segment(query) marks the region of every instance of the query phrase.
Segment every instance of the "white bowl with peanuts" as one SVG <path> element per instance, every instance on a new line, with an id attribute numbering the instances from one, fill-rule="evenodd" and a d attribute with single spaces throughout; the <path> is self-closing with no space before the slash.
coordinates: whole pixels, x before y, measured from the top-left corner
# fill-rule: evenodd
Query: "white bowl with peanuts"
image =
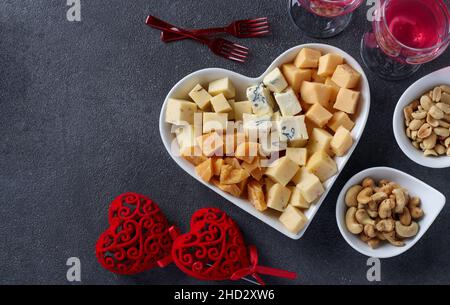
<path id="1" fill-rule="evenodd" d="M 349 180 L 343 188 L 338 198 L 336 209 L 337 224 L 342 235 L 349 245 L 360 253 L 370 257 L 386 258 L 400 255 L 415 245 L 419 239 L 423 236 L 439 214 L 445 204 L 446 197 L 435 189 L 417 178 L 398 170 L 386 167 L 376 167 L 364 170 L 358 173 Z"/>
<path id="2" fill-rule="evenodd" d="M 401 97 L 394 112 L 393 121 L 393 128 L 395 137 L 398 144 L 402 151 L 413 161 L 423 166 L 434 168 L 443 168 L 450 167 L 450 66 L 427 75 L 410 86 Z"/>

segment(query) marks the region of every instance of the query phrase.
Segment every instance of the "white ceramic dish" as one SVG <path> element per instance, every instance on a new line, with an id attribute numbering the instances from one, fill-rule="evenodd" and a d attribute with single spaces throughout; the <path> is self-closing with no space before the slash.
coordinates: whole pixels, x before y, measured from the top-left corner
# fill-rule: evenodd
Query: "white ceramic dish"
<path id="1" fill-rule="evenodd" d="M 393 119 L 393 129 L 396 140 L 403 153 L 413 161 L 423 166 L 434 168 L 441 168 L 450 167 L 450 156 L 430 157 L 424 156 L 422 152 L 414 147 L 411 143 L 410 139 L 407 138 L 405 131 L 403 108 L 429 90 L 438 85 L 447 84 L 445 85 L 450 85 L 450 66 L 432 73 L 420 79 L 410 86 L 404 93 L 399 100 L 395 109 Z"/>
<path id="2" fill-rule="evenodd" d="M 387 167 L 374 167 L 362 171 L 353 176 L 344 186 L 338 198 L 336 206 L 336 218 L 339 229 L 342 235 L 349 245 L 357 251 L 367 256 L 371 257 L 386 258 L 396 256 L 405 252 L 409 249 L 423 236 L 434 221 L 444 206 L 446 201 L 445 196 L 435 189 L 422 181 L 410 175 L 398 170 Z M 405 246 L 401 247 L 396 247 L 386 242 L 382 244 L 379 248 L 373 249 L 369 247 L 366 243 L 360 240 L 359 236 L 351 233 L 347 230 L 345 222 L 345 215 L 347 208 L 344 201 L 347 190 L 352 186 L 361 183 L 365 177 L 370 177 L 377 181 L 384 179 L 396 182 L 408 190 L 411 196 L 416 196 L 421 198 L 421 207 L 424 212 L 424 216 L 418 221 L 420 229 L 417 235 L 412 238 L 405 239 Z"/>
<path id="3" fill-rule="evenodd" d="M 245 93 L 247 87 L 261 82 L 265 75 L 282 64 L 292 62 L 300 50 L 305 47 L 319 49 L 326 53 L 332 52 L 339 54 L 345 58 L 346 62 L 361 74 L 361 99 L 352 134 L 355 140 L 353 145 L 346 156 L 338 158 L 336 160 L 339 172 L 342 170 L 355 148 L 363 132 L 368 117 L 370 105 L 370 90 L 368 81 L 363 70 L 356 60 L 346 53 L 338 48 L 323 44 L 305 44 L 291 48 L 275 59 L 265 72 L 260 76 L 256 78 L 250 78 L 228 70 L 217 68 L 209 68 L 197 71 L 185 77 L 181 80 L 170 90 L 162 107 L 161 111 L 159 124 L 161 137 L 168 152 L 177 164 L 195 179 L 202 183 L 231 202 L 254 216 L 292 239 L 298 239 L 303 235 L 338 176 L 337 174 L 324 183 L 326 190 L 322 196 L 305 214 L 309 220 L 307 225 L 298 234 L 294 234 L 287 230 L 278 220 L 279 213 L 273 211 L 261 212 L 255 209 L 249 201 L 234 197 L 207 183 L 198 178 L 192 165 L 181 157 L 174 155 L 171 149 L 171 145 L 175 138 L 173 133 L 171 133 L 171 125 L 165 122 L 165 113 L 168 98 L 186 98 L 188 92 L 198 83 L 206 85 L 208 82 L 225 77 L 229 77 L 236 87 L 237 96 L 237 100 L 246 100 Z"/>

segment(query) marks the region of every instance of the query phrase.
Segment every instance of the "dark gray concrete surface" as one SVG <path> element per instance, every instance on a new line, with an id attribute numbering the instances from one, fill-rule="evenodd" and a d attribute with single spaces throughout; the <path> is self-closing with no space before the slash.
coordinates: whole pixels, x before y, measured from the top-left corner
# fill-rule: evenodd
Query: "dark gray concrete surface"
<path id="1" fill-rule="evenodd" d="M 186 231 L 190 215 L 199 208 L 209 206 L 219 207 L 231 215 L 241 227 L 247 241 L 258 246 L 262 263 L 298 272 L 299 278 L 295 282 L 267 277 L 268 283 L 325 284 L 370 284 L 366 279 L 366 258 L 353 250 L 340 235 L 335 220 L 335 202 L 341 188 L 349 177 L 365 168 L 383 165 L 403 170 L 423 180 L 450 197 L 450 169 L 433 170 L 415 164 L 402 154 L 395 141 L 391 126 L 392 113 L 399 96 L 415 80 L 450 63 L 449 51 L 433 62 L 427 64 L 412 78 L 399 82 L 385 82 L 368 72 L 372 93 L 370 117 L 359 145 L 302 239 L 298 241 L 291 240 L 233 205 L 192 179 L 173 162 L 165 150 L 159 136 L 158 119 L 160 108 L 167 93 L 178 80 L 189 73 L 205 67 L 223 67 L 251 76 L 259 76 L 282 51 L 299 44 L 318 41 L 341 47 L 359 60 L 359 42 L 364 30 L 370 27 L 365 17 L 366 7 L 359 8 L 346 32 L 334 38 L 320 41 L 305 37 L 291 22 L 287 13 L 287 0 L 133 0 L 81 0 L 82 21 L 74 24 L 66 20 L 66 0 L 25 1 L 1 0 L 0 6 L 0 284 L 66 284 L 67 257 L 78 257 L 82 262 L 82 284 L 210 284 L 187 277 L 173 265 L 163 269 L 156 269 L 134 277 L 116 276 L 102 269 L 95 259 L 94 248 L 97 237 L 107 226 L 107 207 L 114 197 L 125 191 L 135 191 L 148 195 L 158 203 L 170 220 Z M 231 20 L 259 16 L 268 16 L 272 22 L 273 33 L 270 37 L 243 41 L 253 51 L 247 63 L 237 64 L 212 55 L 207 48 L 188 41 L 166 45 L 160 42 L 158 32 L 144 25 L 145 16 L 151 13 L 181 26 L 202 27 L 225 24 Z M 382 260 L 382 284 L 427 284 L 450 283 L 450 210 L 447 205 L 427 233 L 410 251 L 396 258 Z"/>

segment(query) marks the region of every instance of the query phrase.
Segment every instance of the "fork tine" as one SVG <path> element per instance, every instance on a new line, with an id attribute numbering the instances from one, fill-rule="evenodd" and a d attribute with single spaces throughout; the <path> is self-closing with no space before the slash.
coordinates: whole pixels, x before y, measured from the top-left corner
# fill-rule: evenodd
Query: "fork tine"
<path id="1" fill-rule="evenodd" d="M 242 58 L 246 58 L 248 54 L 249 53 L 244 54 L 237 52 L 236 52 L 233 50 L 222 49 L 221 51 L 225 54 L 231 55 L 235 57 Z"/>
<path id="2" fill-rule="evenodd" d="M 264 26 L 269 26 L 269 23 L 267 22 L 258 22 L 260 23 L 246 24 L 241 24 L 240 27 L 244 29 L 247 28 L 254 28 Z"/>
<path id="3" fill-rule="evenodd" d="M 247 51 L 240 50 L 232 47 L 223 46 L 223 48 L 222 49 L 227 52 L 232 52 L 236 54 L 241 54 L 243 56 L 247 56 L 249 52 Z"/>
<path id="4" fill-rule="evenodd" d="M 264 36 L 270 34 L 270 31 L 257 31 L 259 32 L 245 33 L 241 34 L 240 37 L 244 38 L 248 38 Z"/>
<path id="5" fill-rule="evenodd" d="M 241 45 L 236 44 L 231 42 L 225 41 L 223 45 L 228 48 L 233 49 L 242 53 L 248 53 L 249 49 L 249 48 L 246 47 Z"/>
<path id="6" fill-rule="evenodd" d="M 270 27 L 268 26 L 261 26 L 263 27 L 250 28 L 246 29 L 242 29 L 241 32 L 257 32 L 267 30 L 269 30 Z"/>
<path id="7" fill-rule="evenodd" d="M 242 24 L 249 24 L 255 22 L 266 21 L 269 19 L 266 17 L 262 17 L 260 18 L 251 19 L 238 21 Z"/>
<path id="8" fill-rule="evenodd" d="M 244 62 L 245 62 L 246 57 L 237 57 L 227 53 L 220 53 L 219 55 L 226 58 L 239 62 L 243 63 Z"/>

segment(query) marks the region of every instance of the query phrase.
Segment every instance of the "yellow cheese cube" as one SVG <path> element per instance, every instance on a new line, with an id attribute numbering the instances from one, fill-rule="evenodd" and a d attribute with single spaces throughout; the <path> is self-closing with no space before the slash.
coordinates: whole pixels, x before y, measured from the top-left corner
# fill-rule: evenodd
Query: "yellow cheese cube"
<path id="1" fill-rule="evenodd" d="M 221 93 L 221 94 L 215 96 L 210 100 L 214 111 L 218 113 L 227 113 L 232 111 L 232 108 L 227 100 L 224 95 L 224 94 Z"/>
<path id="2" fill-rule="evenodd" d="M 258 155 L 259 149 L 259 144 L 254 142 L 243 142 L 245 143 L 240 143 L 237 147 L 235 151 L 235 157 L 243 161 L 251 164 Z"/>
<path id="3" fill-rule="evenodd" d="M 338 110 L 340 110 L 350 114 L 354 114 L 356 111 L 358 104 L 360 96 L 360 92 L 344 88 L 341 88 L 337 96 L 336 102 L 333 107 L 334 108 Z"/>
<path id="4" fill-rule="evenodd" d="M 235 103 L 235 99 L 229 99 L 228 102 L 230 106 L 233 109 L 229 112 L 228 113 L 228 120 L 230 121 L 234 121 L 235 119 L 234 109 Z"/>
<path id="5" fill-rule="evenodd" d="M 357 87 L 357 84 L 358 86 L 361 75 L 350 66 L 347 64 L 337 65 L 336 69 L 333 74 L 332 79 L 339 87 L 344 88 L 349 88 L 349 89 Z"/>
<path id="6" fill-rule="evenodd" d="M 279 68 L 275 68 L 275 69 L 266 75 L 263 80 L 264 85 L 271 91 L 274 92 L 282 92 L 288 85 L 287 81 L 286 80 L 281 72 Z"/>
<path id="7" fill-rule="evenodd" d="M 319 128 L 313 128 L 312 133 L 311 131 L 310 141 L 309 141 L 307 146 L 308 154 L 312 155 L 318 151 L 324 151 L 329 154 L 331 155 L 332 153 L 330 146 L 331 141 L 333 137 L 330 133 L 323 129 Z"/>
<path id="8" fill-rule="evenodd" d="M 300 189 L 295 186 L 288 186 L 288 187 L 291 191 L 291 196 L 289 200 L 288 204 L 301 209 L 307 209 L 310 207 L 310 203 L 309 203 L 305 200 L 301 194 L 301 193 Z"/>
<path id="9" fill-rule="evenodd" d="M 337 66 L 341 64 L 343 64 L 344 60 L 343 57 L 337 54 L 333 53 L 329 53 L 329 54 L 324 55 L 319 58 L 319 65 L 317 74 L 320 76 L 331 76 L 334 72 Z"/>
<path id="10" fill-rule="evenodd" d="M 286 148 L 286 156 L 300 166 L 304 166 L 306 164 L 307 156 L 307 149 L 305 148 L 301 148 L 290 147 Z"/>
<path id="11" fill-rule="evenodd" d="M 336 163 L 327 153 L 321 150 L 314 153 L 309 159 L 305 168 L 310 172 L 314 174 L 323 182 L 325 181 L 337 173 L 337 167 Z"/>
<path id="12" fill-rule="evenodd" d="M 251 102 L 247 101 L 240 101 L 242 102 L 238 102 L 234 103 L 233 107 L 234 109 L 234 117 L 235 121 L 243 121 L 243 115 L 244 113 L 251 114 L 252 112 L 252 106 Z"/>
<path id="13" fill-rule="evenodd" d="M 311 203 L 316 200 L 319 196 L 323 194 L 325 190 L 324 189 L 322 184 L 319 178 L 315 175 L 311 173 L 303 166 L 296 174 L 292 180 L 293 182 L 297 183 L 297 186 L 300 190 L 303 197 L 307 202 Z"/>
<path id="14" fill-rule="evenodd" d="M 313 69 L 312 72 L 312 78 L 313 82 L 324 84 L 325 82 L 327 77 L 326 76 L 322 76 L 318 75 L 318 71 L 317 69 Z"/>
<path id="15" fill-rule="evenodd" d="M 207 134 L 205 134 L 200 136 L 196 139 L 199 147 L 200 147 L 202 151 L 205 156 L 210 157 L 214 155 L 219 156 L 223 156 L 224 144 L 222 136 L 214 132 L 211 133 Z"/>
<path id="16" fill-rule="evenodd" d="M 297 68 L 294 64 L 284 64 L 281 68 L 283 74 L 290 87 L 297 93 L 301 92 L 300 91 L 300 88 L 303 81 L 310 81 L 311 79 L 311 70 L 309 69 L 301 69 Z"/>
<path id="17" fill-rule="evenodd" d="M 229 78 L 226 77 L 209 83 L 209 85 L 208 92 L 213 96 L 219 95 L 220 94 L 224 94 L 225 98 L 230 99 L 235 97 L 235 88 Z"/>
<path id="18" fill-rule="evenodd" d="M 342 111 L 338 111 L 333 114 L 333 116 L 327 125 L 329 128 L 335 132 L 338 128 L 338 127 L 342 126 L 346 128 L 347 130 L 351 131 L 353 128 L 355 124 L 346 113 Z"/>
<path id="19" fill-rule="evenodd" d="M 299 168 L 299 166 L 287 157 L 282 157 L 274 162 L 266 171 L 266 175 L 275 181 L 279 183 L 284 186 L 287 185 L 297 172 Z"/>
<path id="20" fill-rule="evenodd" d="M 204 112 L 203 115 L 203 133 L 208 133 L 215 130 L 216 131 L 223 131 L 227 129 L 228 116 L 227 113 Z"/>
<path id="21" fill-rule="evenodd" d="M 291 190 L 288 188 L 278 183 L 277 183 L 272 186 L 268 192 L 267 205 L 267 206 L 271 208 L 279 211 L 283 211 L 289 200 L 291 194 Z"/>
<path id="22" fill-rule="evenodd" d="M 194 124 L 194 115 L 197 110 L 197 104 L 187 101 L 178 99 L 174 99 L 170 98 L 167 105 L 166 112 L 165 121 L 172 124 L 179 125 L 190 125 Z"/>
<path id="23" fill-rule="evenodd" d="M 207 109 L 210 105 L 210 101 L 212 97 L 200 84 L 197 84 L 188 94 L 191 98 L 198 106 L 199 108 L 203 110 Z"/>
<path id="24" fill-rule="evenodd" d="M 195 130 L 193 125 L 184 125 L 183 127 L 177 128 L 175 132 L 177 141 L 179 146 L 180 150 L 182 150 L 188 147 L 192 147 L 196 145 L 196 137 L 200 135 L 202 133 L 195 135 Z"/>
<path id="25" fill-rule="evenodd" d="M 338 93 L 340 89 L 340 88 L 337 84 L 332 81 L 330 77 L 328 77 L 325 81 L 325 85 L 327 85 L 331 87 L 330 103 L 334 103 L 336 100 Z"/>
<path id="26" fill-rule="evenodd" d="M 304 214 L 299 210 L 295 207 L 288 205 L 284 212 L 280 215 L 279 220 L 286 228 L 286 229 L 292 233 L 296 234 L 300 232 L 305 226 L 307 224 L 308 220 Z"/>
<path id="27" fill-rule="evenodd" d="M 264 179 L 264 183 L 266 192 L 266 196 L 268 196 L 268 193 L 272 187 L 272 186 L 276 184 L 277 183 L 273 181 L 273 180 L 268 177 L 267 177 Z"/>
<path id="28" fill-rule="evenodd" d="M 332 117 L 332 114 L 325 108 L 320 104 L 315 104 L 307 111 L 306 116 L 307 118 L 320 127 L 321 127 L 325 126 Z"/>
<path id="29" fill-rule="evenodd" d="M 321 52 L 318 50 L 311 49 L 307 48 L 303 48 L 298 54 L 294 62 L 294 65 L 299 68 L 317 68 L 319 63 L 319 59 L 321 56 Z"/>
<path id="30" fill-rule="evenodd" d="M 336 130 L 336 132 L 330 144 L 331 148 L 336 155 L 337 156 L 343 156 L 349 150 L 353 143 L 353 139 L 350 132 L 345 128 L 345 127 L 341 126 Z"/>
<path id="31" fill-rule="evenodd" d="M 327 108 L 329 105 L 330 98 L 332 91 L 331 87 L 320 83 L 316 83 L 304 81 L 301 86 L 301 97 L 306 103 L 310 104 L 314 104 L 318 103 Z"/>

